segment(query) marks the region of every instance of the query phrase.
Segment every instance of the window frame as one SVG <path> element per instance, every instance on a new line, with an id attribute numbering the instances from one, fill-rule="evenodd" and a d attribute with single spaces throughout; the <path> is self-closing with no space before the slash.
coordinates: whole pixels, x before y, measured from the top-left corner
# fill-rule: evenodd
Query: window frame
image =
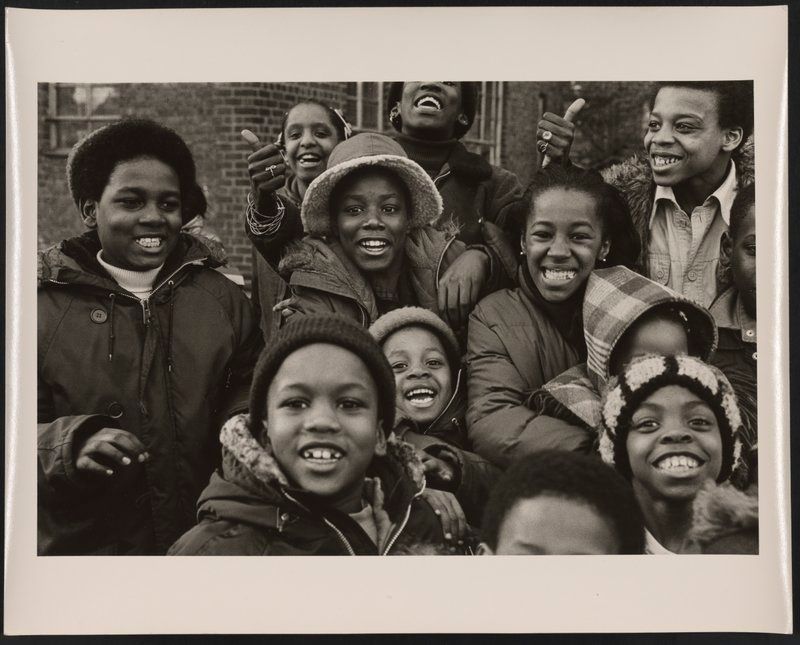
<path id="1" fill-rule="evenodd" d="M 44 153 L 56 156 L 65 156 L 69 154 L 71 147 L 59 147 L 59 124 L 64 123 L 76 123 L 87 124 L 90 131 L 94 129 L 93 124 L 103 124 L 117 121 L 122 118 L 122 114 L 93 115 L 92 94 L 92 88 L 98 86 L 111 87 L 118 91 L 118 85 L 113 83 L 48 83 L 48 104 L 46 121 L 48 128 L 48 146 Z M 78 88 L 81 87 L 86 88 L 86 115 L 66 115 L 58 113 L 58 88 Z"/>

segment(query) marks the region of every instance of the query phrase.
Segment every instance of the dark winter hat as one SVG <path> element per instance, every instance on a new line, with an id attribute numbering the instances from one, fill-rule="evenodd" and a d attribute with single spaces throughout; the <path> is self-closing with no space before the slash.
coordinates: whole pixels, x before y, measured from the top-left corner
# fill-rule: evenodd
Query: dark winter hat
<path id="1" fill-rule="evenodd" d="M 473 124 L 476 115 L 478 91 L 478 82 L 459 82 L 461 93 L 461 107 L 463 112 L 467 118 L 467 126 L 456 121 L 454 132 L 455 137 L 459 139 L 467 133 Z M 389 111 L 395 105 L 401 101 L 403 88 L 405 82 L 401 81 L 399 82 L 391 82 L 389 90 L 388 101 Z M 395 129 L 399 132 L 402 130 L 402 120 L 399 116 L 395 119 L 390 121 Z"/>
<path id="2" fill-rule="evenodd" d="M 387 435 L 394 426 L 395 404 L 395 381 L 393 372 L 381 349 L 366 329 L 346 318 L 338 315 L 297 315 L 295 319 L 279 331 L 270 344 L 262 353 L 255 368 L 250 394 L 250 416 L 253 435 L 258 438 L 257 428 L 263 427 L 266 415 L 267 393 L 272 380 L 285 359 L 296 350 L 308 345 L 318 343 L 332 344 L 350 350 L 365 363 L 377 386 L 379 419 L 383 421 L 383 427 Z"/>
<path id="3" fill-rule="evenodd" d="M 742 443 L 741 438 L 742 422 L 735 394 L 728 380 L 720 370 L 692 356 L 670 356 L 650 355 L 632 361 L 623 373 L 611 380 L 602 402 L 602 425 L 599 449 L 604 462 L 615 466 L 628 479 L 632 477 L 626 446 L 626 442 L 632 416 L 644 400 L 663 387 L 678 385 L 694 393 L 712 409 L 718 422 L 722 443 L 722 465 L 717 482 L 726 481 L 741 464 Z"/>
<path id="4" fill-rule="evenodd" d="M 181 209 L 184 223 L 205 212 L 207 207 L 205 195 L 196 182 L 196 169 L 192 154 L 184 140 L 174 131 L 149 119 L 125 119 L 105 126 L 91 132 L 74 145 L 68 156 L 66 170 L 68 184 L 73 200 L 80 211 L 85 201 L 100 199 L 114 169 L 119 163 L 145 157 L 152 157 L 171 167 L 177 173 L 181 195 Z"/>
<path id="5" fill-rule="evenodd" d="M 419 307 L 409 306 L 393 310 L 381 316 L 370 326 L 369 331 L 378 343 L 382 346 L 391 335 L 404 328 L 420 326 L 429 330 L 441 341 L 446 353 L 450 369 L 453 373 L 457 373 L 461 365 L 461 351 L 455 335 L 448 325 L 438 316 L 429 310 Z"/>
<path id="6" fill-rule="evenodd" d="M 311 235 L 324 236 L 331 234 L 331 197 L 337 184 L 354 171 L 363 168 L 378 168 L 388 170 L 397 176 L 406 187 L 411 201 L 410 228 L 420 228 L 438 219 L 443 209 L 442 199 L 432 179 L 419 164 L 411 160 L 397 142 L 384 135 L 373 133 L 360 133 L 337 145 L 330 154 L 327 169 L 316 178 L 308 187 L 301 206 L 301 218 L 305 232 Z"/>

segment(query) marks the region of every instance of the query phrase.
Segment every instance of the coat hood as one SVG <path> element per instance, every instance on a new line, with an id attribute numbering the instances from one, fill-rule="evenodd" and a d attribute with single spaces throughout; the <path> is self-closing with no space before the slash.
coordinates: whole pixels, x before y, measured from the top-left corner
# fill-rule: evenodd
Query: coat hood
<path id="1" fill-rule="evenodd" d="M 293 504 L 316 503 L 307 493 L 292 487 L 277 461 L 268 442 L 263 445 L 258 442 L 251 431 L 248 414 L 241 414 L 228 419 L 219 434 L 222 445 L 222 475 L 215 474 L 198 500 L 198 520 L 210 514 L 216 518 L 246 523 L 268 528 L 278 527 L 281 520 L 278 508 Z M 387 442 L 387 453 L 385 457 L 375 457 L 366 476 L 379 477 L 384 485 L 384 490 L 395 493 L 393 500 L 390 492 L 386 506 L 391 516 L 393 508 L 404 502 L 399 478 L 405 477 L 412 488 L 412 494 L 418 494 L 425 489 L 424 470 L 412 446 L 391 436 Z"/>
<path id="2" fill-rule="evenodd" d="M 692 543 L 703 553 L 721 553 L 758 554 L 758 496 L 757 489 L 746 492 L 739 490 L 730 484 L 717 485 L 710 483 L 697 494 L 693 504 L 693 523 L 689 537 Z"/>
<path id="3" fill-rule="evenodd" d="M 685 317 L 689 331 L 690 350 L 706 362 L 710 359 L 717 346 L 717 329 L 712 316 L 706 309 L 681 295 L 622 266 L 597 270 L 589 276 L 583 302 L 583 322 L 587 353 L 587 363 L 571 368 L 543 386 L 556 400 L 591 427 L 597 427 L 600 421 L 600 398 L 610 377 L 610 361 L 613 351 L 624 334 L 645 314 L 656 306 L 671 304 Z"/>
<path id="4" fill-rule="evenodd" d="M 98 262 L 96 256 L 101 248 L 99 237 L 96 230 L 91 230 L 79 236 L 65 240 L 38 253 L 37 283 L 40 288 L 47 281 L 93 284 L 105 287 L 115 283 Z M 166 262 L 155 282 L 187 263 L 216 268 L 227 264 L 227 257 L 221 244 L 209 238 L 180 233 L 178 243 Z"/>

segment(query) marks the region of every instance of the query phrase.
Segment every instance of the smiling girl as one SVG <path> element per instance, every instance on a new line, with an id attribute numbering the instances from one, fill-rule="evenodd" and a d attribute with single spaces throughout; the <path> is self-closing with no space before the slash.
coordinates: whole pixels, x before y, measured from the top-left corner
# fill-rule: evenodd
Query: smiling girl
<path id="1" fill-rule="evenodd" d="M 38 283 L 38 346 L 39 554 L 163 554 L 174 539 L 193 523 L 196 499 L 219 458 L 218 429 L 226 414 L 246 409 L 247 388 L 261 341 L 252 311 L 242 291 L 216 270 L 226 258 L 212 241 L 179 232 L 182 224 L 205 211 L 206 201 L 195 179 L 195 165 L 187 145 L 175 132 L 151 121 L 126 120 L 101 128 L 75 145 L 68 160 L 67 173 L 72 196 L 89 231 L 40 253 Z"/>
<path id="2" fill-rule="evenodd" d="M 548 436 L 559 436 L 549 431 L 543 437 L 535 415 L 524 403 L 528 395 L 565 370 L 586 359 L 581 312 L 584 290 L 589 275 L 596 266 L 631 265 L 638 254 L 638 240 L 627 209 L 618 194 L 596 172 L 553 165 L 537 174 L 526 192 L 525 207 L 519 211 L 521 249 L 525 259 L 519 270 L 519 287 L 494 293 L 479 303 L 470 317 L 468 349 L 469 380 L 467 421 L 470 439 L 477 453 L 502 468 L 527 452 L 547 448 Z"/>
<path id="3" fill-rule="evenodd" d="M 603 402 L 600 455 L 631 482 L 637 500 L 644 514 L 648 553 L 677 553 L 687 549 L 692 529 L 694 500 L 700 490 L 710 482 L 725 483 L 741 466 L 741 420 L 737 402 L 729 382 L 720 371 L 693 357 L 685 356 L 669 357 L 653 355 L 634 360 L 610 385 Z"/>

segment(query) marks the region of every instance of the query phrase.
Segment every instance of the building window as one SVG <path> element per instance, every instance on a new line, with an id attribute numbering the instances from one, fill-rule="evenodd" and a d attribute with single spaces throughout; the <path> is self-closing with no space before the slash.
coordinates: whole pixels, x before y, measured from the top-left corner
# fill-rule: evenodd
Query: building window
<path id="1" fill-rule="evenodd" d="M 503 123 L 503 82 L 479 82 L 476 116 L 471 128 L 462 141 L 468 149 L 479 154 L 495 165 L 499 165 L 501 152 L 501 138 Z M 394 131 L 388 121 L 388 82 L 353 82 L 347 84 L 347 94 L 345 106 L 345 114 L 356 132 L 366 131 L 379 132 Z"/>
<path id="2" fill-rule="evenodd" d="M 90 84 L 48 84 L 48 107 L 49 151 L 58 154 L 67 154 L 74 144 L 83 136 L 109 122 L 121 119 L 121 107 L 118 87 L 112 85 Z"/>

